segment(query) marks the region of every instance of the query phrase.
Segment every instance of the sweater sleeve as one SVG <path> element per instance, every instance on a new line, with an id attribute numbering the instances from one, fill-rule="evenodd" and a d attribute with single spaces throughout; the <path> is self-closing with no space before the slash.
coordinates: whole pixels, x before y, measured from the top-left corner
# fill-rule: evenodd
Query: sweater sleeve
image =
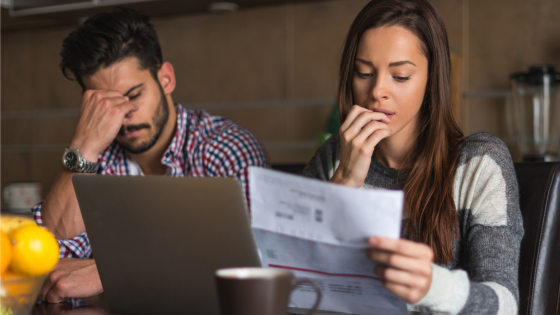
<path id="1" fill-rule="evenodd" d="M 339 133 L 332 135 L 319 149 L 314 156 L 306 166 L 303 171 L 303 175 L 309 177 L 325 181 L 328 181 L 333 175 L 338 166 L 340 158 L 339 145 Z"/>
<path id="2" fill-rule="evenodd" d="M 517 314 L 519 300 L 518 291 L 518 270 L 520 243 L 523 235 L 522 219 L 519 207 L 518 187 L 512 160 L 507 148 L 501 140 L 487 134 L 479 134 L 463 145 L 454 184 L 454 197 L 459 214 L 459 231 L 462 238 L 458 242 L 455 250 L 457 269 L 453 270 L 434 265 L 432 285 L 428 293 L 417 305 L 427 308 L 433 313 L 452 314 Z"/>

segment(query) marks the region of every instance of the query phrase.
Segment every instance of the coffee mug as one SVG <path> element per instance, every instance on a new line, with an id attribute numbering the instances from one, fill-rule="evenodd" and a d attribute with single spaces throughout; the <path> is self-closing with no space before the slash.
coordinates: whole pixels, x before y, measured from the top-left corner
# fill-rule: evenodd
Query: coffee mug
<path id="1" fill-rule="evenodd" d="M 41 198 L 41 183 L 37 182 L 16 182 L 10 184 L 4 188 L 3 194 L 4 200 L 6 204 L 8 209 L 12 212 L 25 213 L 31 213 L 31 208 L 35 205 L 40 202 Z"/>
<path id="2" fill-rule="evenodd" d="M 319 305 L 322 297 L 322 292 L 320 286 L 315 282 L 309 279 L 296 279 L 292 272 L 283 269 L 267 268 L 229 268 L 217 270 L 215 274 L 217 285 L 219 302 L 222 315 L 287 315 L 289 300 L 292 291 L 300 284 L 306 283 L 311 285 L 315 288 L 317 295 L 316 301 L 307 314 L 313 314 Z"/>

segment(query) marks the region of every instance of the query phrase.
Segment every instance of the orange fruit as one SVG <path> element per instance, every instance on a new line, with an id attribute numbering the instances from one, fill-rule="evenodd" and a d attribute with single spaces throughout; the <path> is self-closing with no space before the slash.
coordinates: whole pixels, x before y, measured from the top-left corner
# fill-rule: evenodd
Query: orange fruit
<path id="1" fill-rule="evenodd" d="M 10 264 L 10 269 L 18 274 L 30 276 L 37 276 L 45 274 L 51 271 L 58 262 L 59 247 L 57 242 L 53 235 L 47 230 L 37 225 L 25 225 L 15 230 L 9 235 L 12 242 L 12 258 Z"/>
<path id="2" fill-rule="evenodd" d="M 2 214 L 0 217 L 0 227 L 1 231 L 8 235 L 13 231 L 23 226 L 28 225 L 36 225 L 36 222 L 32 219 L 27 217 L 12 215 L 8 215 Z"/>
<path id="3" fill-rule="evenodd" d="M 7 235 L 2 231 L 0 231 L 1 234 L 0 239 L 1 237 L 0 249 L 1 251 L 0 256 L 0 274 L 4 274 L 4 273 L 9 265 L 12 255 L 12 248 L 11 243 Z"/>

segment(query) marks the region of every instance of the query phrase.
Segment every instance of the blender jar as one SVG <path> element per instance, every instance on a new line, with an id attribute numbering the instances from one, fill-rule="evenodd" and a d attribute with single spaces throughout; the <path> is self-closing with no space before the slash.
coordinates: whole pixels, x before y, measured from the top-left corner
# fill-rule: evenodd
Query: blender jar
<path id="1" fill-rule="evenodd" d="M 537 67 L 531 67 L 527 73 L 515 73 L 510 76 L 513 90 L 513 123 L 519 148 L 525 162 L 532 161 L 560 161 L 560 73 L 555 73 L 553 66 L 541 66 Z"/>

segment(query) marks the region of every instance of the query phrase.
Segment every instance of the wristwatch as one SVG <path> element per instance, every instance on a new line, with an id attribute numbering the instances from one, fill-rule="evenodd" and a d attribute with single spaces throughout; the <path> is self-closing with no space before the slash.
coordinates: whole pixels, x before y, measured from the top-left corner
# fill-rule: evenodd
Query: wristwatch
<path id="1" fill-rule="evenodd" d="M 99 167 L 99 163 L 95 163 L 87 161 L 81 156 L 78 149 L 72 149 L 66 148 L 62 158 L 63 165 L 69 170 L 74 172 L 85 173 L 96 173 Z"/>

